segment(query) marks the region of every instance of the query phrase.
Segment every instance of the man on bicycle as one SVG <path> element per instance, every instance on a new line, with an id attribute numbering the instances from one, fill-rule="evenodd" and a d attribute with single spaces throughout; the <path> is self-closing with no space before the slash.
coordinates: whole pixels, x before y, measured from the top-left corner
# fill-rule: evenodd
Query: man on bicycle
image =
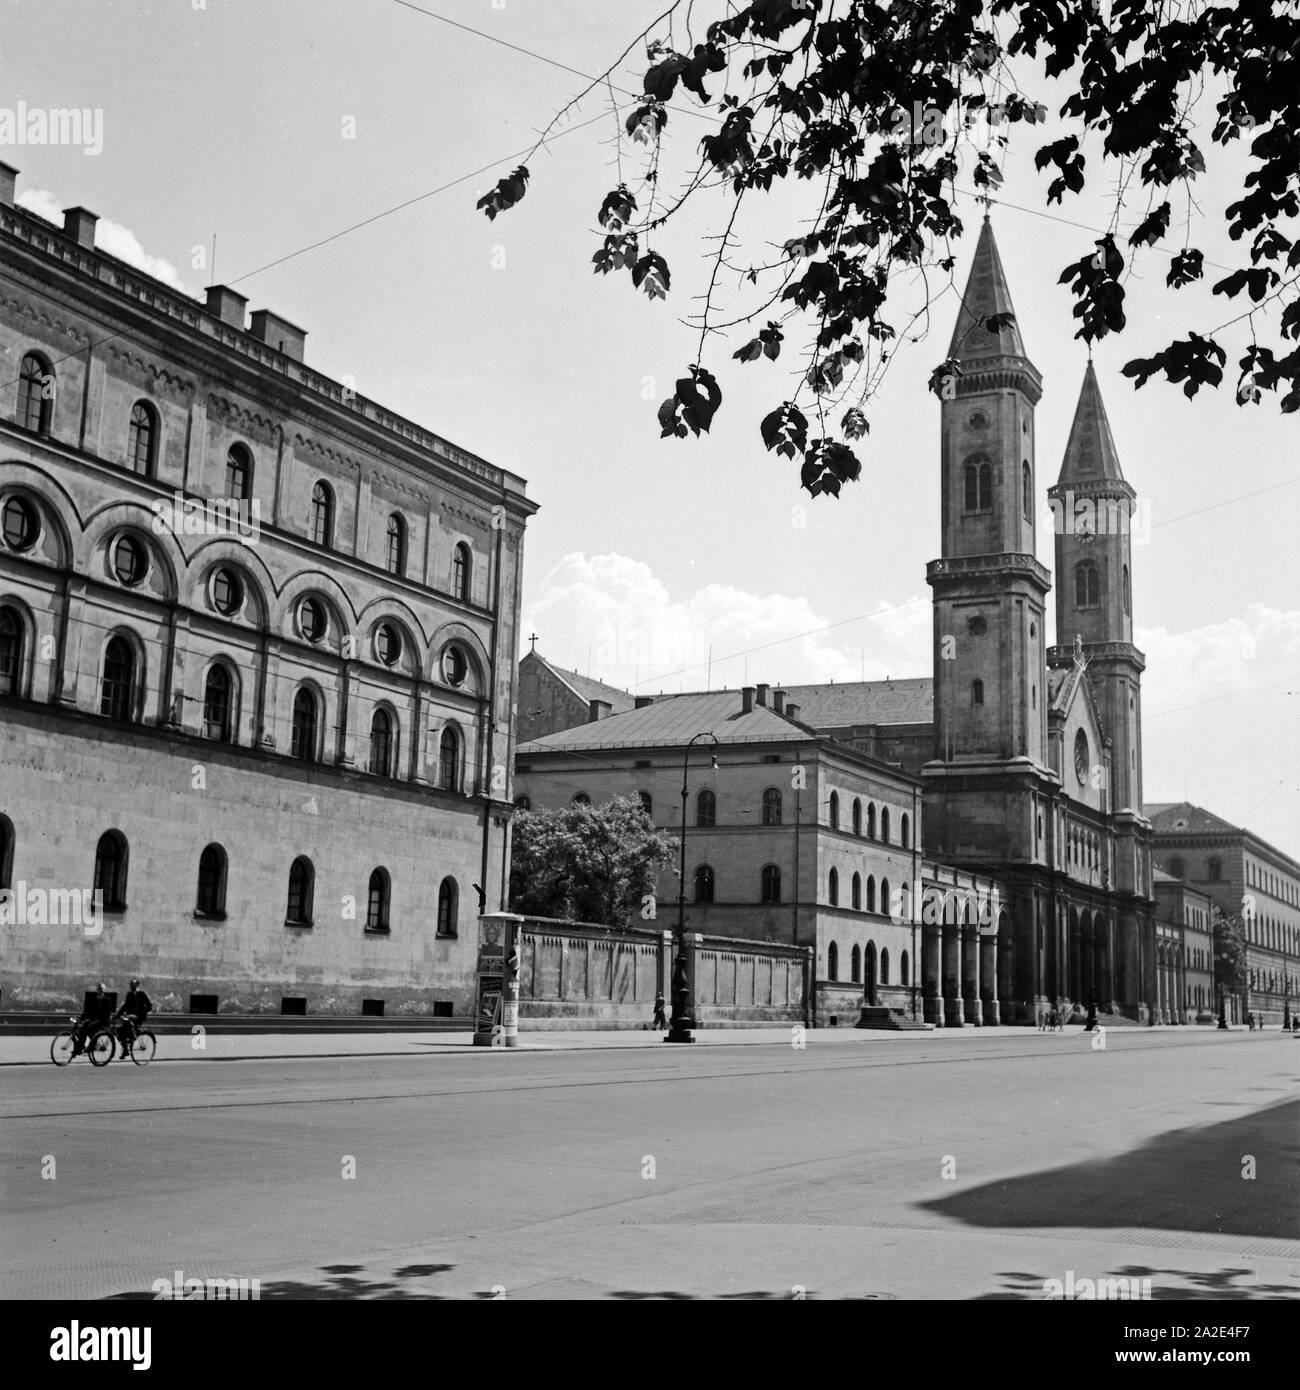
<path id="1" fill-rule="evenodd" d="M 95 992 L 88 1000 L 82 1014 L 75 1023 L 73 1028 L 74 1056 L 83 1051 L 90 1034 L 100 1027 L 110 1022 L 111 1014 L 111 1004 L 106 994 L 104 985 L 101 981 L 96 984 Z"/>
<path id="2" fill-rule="evenodd" d="M 132 979 L 124 1001 L 115 1019 L 122 1025 L 121 1035 L 125 1050 L 131 1045 L 152 1009 L 152 1003 L 147 994 L 140 986 L 139 979 Z"/>

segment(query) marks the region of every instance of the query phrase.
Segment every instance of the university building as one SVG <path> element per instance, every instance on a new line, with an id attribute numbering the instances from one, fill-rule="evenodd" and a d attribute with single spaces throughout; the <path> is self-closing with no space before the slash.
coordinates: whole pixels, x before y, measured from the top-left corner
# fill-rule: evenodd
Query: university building
<path id="1" fill-rule="evenodd" d="M 522 742 L 517 754 L 520 790 L 538 805 L 582 795 L 647 792 L 665 829 L 682 825 L 668 790 L 687 738 L 710 729 L 719 740 L 718 824 L 688 826 L 692 873 L 714 874 L 714 902 L 697 904 L 701 914 L 745 934 L 800 930 L 816 934 L 819 992 L 840 984 L 845 956 L 876 957 L 878 974 L 861 979 L 869 1003 L 880 997 L 884 955 L 919 978 L 925 1019 L 940 1026 L 1031 1021 L 1046 1002 L 1070 1002 L 1144 1021 L 1160 1015 L 1150 826 L 1141 809 L 1141 654 L 1133 644 L 1131 530 L 1136 494 L 1124 477 L 1091 362 L 1086 369 L 1059 475 L 1047 494 L 1055 519 L 1056 646 L 1048 648 L 1045 618 L 1051 575 L 1034 553 L 1040 498 L 1035 461 L 1035 413 L 1043 384 L 1024 348 L 991 226 L 985 219 L 948 355 L 960 368 L 941 392 L 940 496 L 942 553 L 927 569 L 935 616 L 932 678 L 786 688 L 665 697 L 631 713 L 612 714 L 594 700 L 580 725 Z M 924 921 L 925 893 L 913 891 L 904 927 L 851 895 L 854 880 L 896 883 L 900 867 L 913 883 L 966 887 L 970 903 L 994 902 L 982 925 L 977 911 Z M 795 814 L 817 827 L 808 852 L 793 865 L 799 839 L 762 822 L 764 796 L 788 789 L 766 763 L 798 761 L 813 773 Z M 880 839 L 845 828 L 853 805 L 889 810 L 892 833 Z M 776 873 L 800 905 L 764 901 Z M 662 766 L 671 804 L 645 778 Z"/>
<path id="2" fill-rule="evenodd" d="M 515 663 L 523 530 L 534 509 L 521 480 L 307 367 L 302 328 L 218 285 L 199 303 L 95 248 L 95 214 L 74 207 L 59 228 L 14 206 L 15 171 L 0 166 L 0 882 L 0 1005 L 7 1009 L 68 1008 L 98 978 L 117 990 L 139 975 L 161 1011 L 460 1014 L 470 1009 L 478 911 L 503 908 L 508 874 Z M 51 919 L 78 889 L 103 906 L 91 924 Z"/>

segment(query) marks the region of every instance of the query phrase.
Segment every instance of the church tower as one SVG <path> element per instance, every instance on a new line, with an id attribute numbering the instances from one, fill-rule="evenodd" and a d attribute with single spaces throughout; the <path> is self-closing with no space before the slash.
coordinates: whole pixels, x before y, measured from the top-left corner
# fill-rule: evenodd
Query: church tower
<path id="1" fill-rule="evenodd" d="M 1058 480 L 1049 491 L 1055 531 L 1056 645 L 1048 655 L 1052 667 L 1067 667 L 1080 655 L 1087 661 L 1087 676 L 1097 702 L 1111 748 L 1109 809 L 1142 813 L 1141 676 L 1146 660 L 1133 643 L 1131 553 L 1135 490 L 1124 480 L 1093 365 L 1089 360 Z"/>
<path id="2" fill-rule="evenodd" d="M 1015 314 L 991 225 L 985 218 L 948 356 L 961 370 L 943 383 L 941 478 L 942 556 L 928 567 L 927 578 L 933 589 L 936 759 L 943 764 L 1003 765 L 1019 759 L 1043 766 L 1046 760 L 1045 636 L 1043 619 L 1050 575 L 1035 557 L 1034 409 L 1041 396 L 1041 377 L 1026 355 L 1018 323 L 1000 320 L 990 332 L 988 319 Z"/>

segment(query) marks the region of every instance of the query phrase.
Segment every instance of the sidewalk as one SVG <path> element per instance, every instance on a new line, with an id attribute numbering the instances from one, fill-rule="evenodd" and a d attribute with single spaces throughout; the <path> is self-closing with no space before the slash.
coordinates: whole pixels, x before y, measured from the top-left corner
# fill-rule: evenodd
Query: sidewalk
<path id="1" fill-rule="evenodd" d="M 504 1051 L 535 1052 L 666 1047 L 662 1033 L 645 1030 L 521 1031 L 517 1050 L 473 1046 L 471 1032 L 320 1033 L 316 1034 L 252 1033 L 159 1036 L 156 1064 L 190 1061 L 240 1061 L 326 1057 L 419 1056 L 456 1053 L 487 1056 Z M 947 1045 L 984 1038 L 1040 1039 L 1048 1047 L 1085 1035 L 1081 1025 L 1071 1025 L 1062 1033 L 1044 1033 L 1031 1026 L 994 1026 L 899 1032 L 835 1027 L 805 1031 L 802 1040 L 806 1047 L 901 1046 L 919 1041 L 939 1041 Z M 792 1026 L 695 1030 L 696 1046 L 748 1046 L 791 1047 L 797 1040 Z M 56 1029 L 45 1035 L 0 1037 L 0 1066 L 51 1065 L 49 1048 Z M 1217 1031 L 1209 1026 L 1161 1026 L 1123 1031 L 1122 1035 L 1179 1034 L 1190 1036 L 1217 1036 Z M 80 1057 L 75 1065 L 87 1065 Z"/>

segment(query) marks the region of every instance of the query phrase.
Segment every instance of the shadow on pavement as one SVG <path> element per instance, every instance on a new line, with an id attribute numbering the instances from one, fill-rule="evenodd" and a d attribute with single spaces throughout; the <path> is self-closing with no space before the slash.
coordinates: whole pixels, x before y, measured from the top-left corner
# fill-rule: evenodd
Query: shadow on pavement
<path id="1" fill-rule="evenodd" d="M 1297 1286 L 1259 1283 L 1255 1271 L 1243 1268 L 1225 1269 L 1209 1272 L 1159 1268 L 1140 1265 L 1128 1265 L 1104 1272 L 1075 1270 L 1076 1278 L 1150 1280 L 1150 1301 L 1201 1299 L 1250 1299 L 1266 1301 L 1293 1301 L 1297 1294 Z M 1046 1278 L 1062 1279 L 1063 1271 L 1047 1277 L 1021 1271 L 999 1273 L 1003 1286 L 1000 1290 L 980 1295 L 972 1301 L 1045 1300 Z"/>
<path id="2" fill-rule="evenodd" d="M 455 1266 L 446 1264 L 413 1264 L 398 1268 L 387 1280 L 366 1276 L 363 1265 L 339 1265 L 321 1266 L 319 1278 L 261 1281 L 259 1300 L 361 1300 L 370 1299 L 435 1301 L 452 1297 L 423 1290 L 404 1288 L 399 1281 L 422 1279 L 452 1270 Z M 153 1300 L 157 1296 L 151 1291 L 128 1291 L 108 1296 L 111 1301 Z M 199 1301 L 196 1296 L 183 1301 Z"/>
<path id="3" fill-rule="evenodd" d="M 1216 1124 L 1193 1126 L 1157 1135 L 1136 1149 L 1112 1158 L 1086 1161 L 985 1184 L 919 1203 L 920 1208 L 980 1227 L 1143 1228 L 1291 1240 L 1300 1238 L 1300 1205 L 1295 1200 L 1295 1175 L 1300 1157 L 1300 1101 L 1287 1101 Z M 1062 1148 L 1068 1153 L 1071 1133 L 1062 1131 Z"/>

